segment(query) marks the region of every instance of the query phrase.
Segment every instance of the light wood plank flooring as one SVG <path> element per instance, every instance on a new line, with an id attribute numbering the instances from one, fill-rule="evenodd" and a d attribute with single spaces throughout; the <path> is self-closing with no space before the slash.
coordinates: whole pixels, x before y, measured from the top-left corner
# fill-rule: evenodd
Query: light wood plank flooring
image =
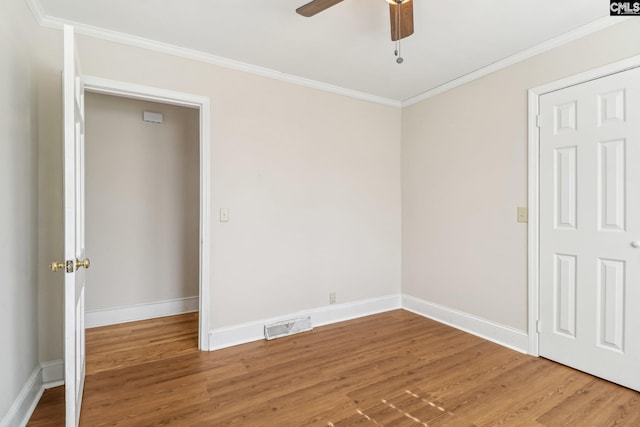
<path id="1" fill-rule="evenodd" d="M 640 426 L 640 393 L 607 382 L 541 358 L 530 357 L 405 311 L 399 310 L 314 329 L 310 332 L 268 342 L 261 341 L 208 353 L 197 351 L 197 317 L 193 314 L 87 330 L 87 374 L 81 421 L 82 426 L 344 426 L 585 426 Z M 28 426 L 63 426 L 63 387 L 46 391 Z"/>

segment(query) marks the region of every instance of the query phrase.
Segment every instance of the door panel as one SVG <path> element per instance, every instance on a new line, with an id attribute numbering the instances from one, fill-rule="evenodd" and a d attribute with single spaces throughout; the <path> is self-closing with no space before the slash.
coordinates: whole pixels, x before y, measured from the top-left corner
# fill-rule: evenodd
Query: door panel
<path id="1" fill-rule="evenodd" d="M 576 256 L 570 255 L 554 254 L 555 262 L 554 268 L 556 272 L 554 285 L 556 302 L 555 303 L 555 321 L 554 326 L 558 333 L 574 338 L 576 333 Z"/>
<path id="2" fill-rule="evenodd" d="M 625 172 L 626 160 L 626 143 L 624 139 L 619 140 L 598 142 L 598 224 L 600 232 L 606 230 L 611 231 L 624 232 L 625 228 L 626 194 Z"/>
<path id="3" fill-rule="evenodd" d="M 640 246 L 640 69 L 633 69 L 540 96 L 541 129 L 540 137 L 540 355 L 640 391 L 640 311 L 636 308 L 640 301 L 640 249 L 633 246 Z"/>
<path id="4" fill-rule="evenodd" d="M 72 26 L 64 26 L 63 110 L 64 119 L 64 236 L 66 268 L 64 290 L 64 331 L 65 385 L 66 427 L 78 426 L 84 385 L 85 367 L 84 304 L 85 269 L 89 266 L 79 261 L 85 259 L 84 230 L 84 91 L 80 77 Z"/>
<path id="5" fill-rule="evenodd" d="M 605 348 L 622 352 L 624 348 L 623 342 L 624 324 L 624 306 L 625 270 L 625 263 L 618 260 L 610 260 L 598 259 L 598 298 L 597 309 L 598 331 L 598 344 Z"/>
<path id="6" fill-rule="evenodd" d="M 555 185 L 555 190 L 558 200 L 555 206 L 555 222 L 556 228 L 572 229 L 576 229 L 576 204 L 577 200 L 576 187 L 576 160 L 577 146 L 569 146 L 555 149 L 554 169 Z"/>

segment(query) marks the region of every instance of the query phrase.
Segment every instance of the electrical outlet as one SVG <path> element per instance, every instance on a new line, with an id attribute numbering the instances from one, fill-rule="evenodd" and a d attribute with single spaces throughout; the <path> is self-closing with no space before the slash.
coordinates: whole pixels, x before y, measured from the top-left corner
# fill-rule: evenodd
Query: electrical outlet
<path id="1" fill-rule="evenodd" d="M 335 292 L 331 292 L 330 294 L 329 292 L 329 304 L 335 304 L 336 302 L 336 294 Z"/>

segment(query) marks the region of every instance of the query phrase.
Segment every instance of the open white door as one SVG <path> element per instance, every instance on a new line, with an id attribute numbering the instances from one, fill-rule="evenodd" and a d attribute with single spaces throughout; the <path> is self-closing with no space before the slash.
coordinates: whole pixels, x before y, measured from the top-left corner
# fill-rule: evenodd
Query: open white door
<path id="1" fill-rule="evenodd" d="M 63 81 L 64 127 L 64 245 L 65 260 L 64 267 L 65 272 L 64 297 L 64 330 L 65 342 L 64 346 L 66 427 L 76 427 L 79 422 L 85 375 L 85 340 L 84 303 L 85 269 L 89 267 L 89 260 L 85 258 L 84 205 L 84 90 L 79 74 L 75 46 L 73 28 L 69 26 L 64 26 L 64 62 Z"/>

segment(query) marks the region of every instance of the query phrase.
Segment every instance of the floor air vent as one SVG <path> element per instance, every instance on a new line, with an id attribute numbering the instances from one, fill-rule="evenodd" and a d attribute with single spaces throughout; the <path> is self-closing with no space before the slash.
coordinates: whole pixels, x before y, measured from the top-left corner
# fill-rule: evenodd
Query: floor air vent
<path id="1" fill-rule="evenodd" d="M 264 326 L 264 331 L 265 339 L 269 340 L 281 337 L 312 330 L 310 317 L 303 317 L 299 318 L 291 319 L 270 324 Z"/>

